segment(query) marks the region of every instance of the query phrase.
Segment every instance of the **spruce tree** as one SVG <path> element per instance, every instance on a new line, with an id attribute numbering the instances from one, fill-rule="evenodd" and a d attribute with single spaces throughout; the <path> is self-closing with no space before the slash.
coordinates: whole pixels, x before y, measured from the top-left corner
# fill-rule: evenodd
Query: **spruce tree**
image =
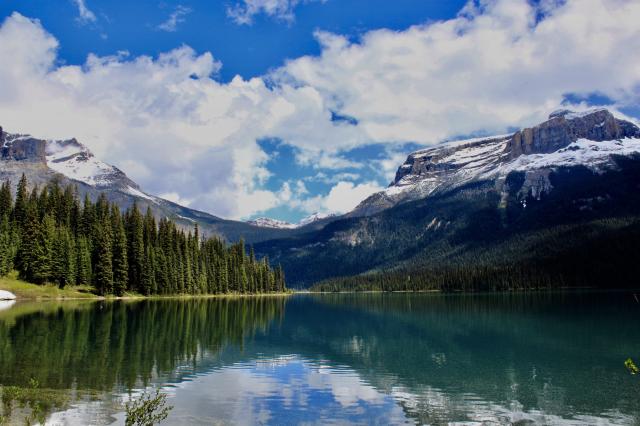
<path id="1" fill-rule="evenodd" d="M 110 223 L 104 220 L 97 225 L 95 235 L 96 239 L 95 244 L 95 253 L 94 284 L 100 295 L 112 294 L 113 290 L 113 265 L 112 260 L 113 256 L 112 249 L 112 235 Z"/>
<path id="2" fill-rule="evenodd" d="M 129 272 L 129 289 L 141 291 L 141 283 L 144 258 L 145 254 L 144 249 L 143 220 L 135 202 L 127 215 L 127 226 L 126 226 L 128 245 L 127 249 Z"/>
<path id="3" fill-rule="evenodd" d="M 28 183 L 25 174 L 22 175 L 17 187 L 15 204 L 13 212 L 13 219 L 17 226 L 22 228 L 24 224 L 26 219 L 28 199 L 28 189 L 27 187 Z"/>
<path id="4" fill-rule="evenodd" d="M 91 253 L 90 247 L 86 237 L 81 235 L 77 238 L 76 245 L 76 251 L 77 259 L 76 263 L 77 267 L 76 283 L 80 285 L 89 285 L 92 281 L 92 276 Z"/>
<path id="5" fill-rule="evenodd" d="M 35 247 L 35 254 L 33 260 L 33 271 L 32 280 L 36 283 L 43 283 L 51 280 L 53 268 L 54 248 L 56 237 L 56 232 L 55 221 L 52 216 L 46 213 L 38 229 Z"/>
<path id="6" fill-rule="evenodd" d="M 111 214 L 113 237 L 113 272 L 114 294 L 120 296 L 127 290 L 129 275 L 127 248 L 127 238 L 125 229 L 118 209 L 113 205 Z"/>
<path id="7" fill-rule="evenodd" d="M 12 203 L 13 203 L 10 183 L 9 181 L 5 181 L 0 188 L 0 217 L 6 216 L 10 217 L 12 210 Z"/>
<path id="8" fill-rule="evenodd" d="M 198 226 L 190 233 L 179 230 L 174 222 L 163 218 L 157 224 L 150 209 L 142 216 L 135 204 L 123 216 L 116 204 L 111 205 L 103 193 L 94 205 L 86 192 L 82 208 L 75 187 L 68 186 L 63 189 L 54 180 L 41 191 L 35 186 L 27 196 L 28 183 L 24 175 L 19 184 L 15 204 L 11 199 L 10 185 L 8 181 L 0 185 L 0 275 L 6 275 L 15 265 L 21 278 L 34 283 L 55 282 L 62 287 L 71 284 L 93 285 L 100 294 L 121 294 L 129 288 L 145 294 L 166 294 L 185 293 L 192 294 L 237 292 L 244 293 L 282 291 L 284 287 L 284 274 L 281 268 L 272 271 L 266 258 L 258 262 L 252 249 L 247 257 L 243 241 L 229 246 L 219 238 L 202 238 Z"/>

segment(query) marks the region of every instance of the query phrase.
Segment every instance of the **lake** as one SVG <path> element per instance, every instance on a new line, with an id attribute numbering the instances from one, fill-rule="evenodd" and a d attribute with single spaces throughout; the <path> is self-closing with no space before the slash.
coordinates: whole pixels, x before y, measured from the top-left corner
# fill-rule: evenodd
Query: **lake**
<path id="1" fill-rule="evenodd" d="M 555 293 L 456 295 L 426 294 L 340 294 L 273 297 L 95 302 L 21 302 L 0 307 L 0 380 L 3 390 L 2 411 L 10 423 L 23 421 L 26 416 L 52 424 L 124 424 L 122 401 L 152 387 L 161 386 L 173 408 L 165 424 L 445 424 L 455 422 L 474 424 L 633 424 L 640 422 L 640 377 L 630 375 L 623 365 L 628 356 L 640 360 L 640 306 L 631 293 Z M 18 398 L 20 388 L 32 397 Z"/>

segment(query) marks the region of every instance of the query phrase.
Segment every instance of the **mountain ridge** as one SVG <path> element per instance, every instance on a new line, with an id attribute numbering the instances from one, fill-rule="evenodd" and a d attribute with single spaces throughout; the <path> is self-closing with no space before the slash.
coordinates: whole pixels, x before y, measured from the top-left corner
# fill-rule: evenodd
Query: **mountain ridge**
<path id="1" fill-rule="evenodd" d="M 615 118 L 609 111 L 600 109 L 584 113 L 556 112 L 545 123 L 507 135 L 451 142 L 413 152 L 399 168 L 394 181 L 387 189 L 364 200 L 355 210 L 312 233 L 256 244 L 256 251 L 283 265 L 292 286 L 306 287 L 316 282 L 334 277 L 366 277 L 407 268 L 430 279 L 454 276 L 472 265 L 489 270 L 499 264 L 503 271 L 520 271 L 521 275 L 545 274 L 547 269 L 532 266 L 555 250 L 558 259 L 566 258 L 568 263 L 580 261 L 579 252 L 594 265 L 604 268 L 603 261 L 620 264 L 605 253 L 598 259 L 592 259 L 581 248 L 592 246 L 591 235 L 605 241 L 611 253 L 618 252 L 609 223 L 630 227 L 630 235 L 634 235 L 640 218 L 640 129 L 635 124 Z M 569 273 L 551 259 L 543 261 L 554 271 L 555 280 L 573 280 L 582 274 Z M 624 240 L 625 251 L 620 258 L 628 260 L 629 254 L 637 251 L 629 241 Z M 509 280 L 503 273 L 473 279 Z M 525 242 L 535 240 L 537 249 L 533 250 Z M 528 267 L 526 271 L 518 269 L 519 262 Z M 539 282 L 553 282 L 547 276 Z M 563 240 L 571 241 L 571 245 L 561 245 Z M 600 276 L 590 268 L 593 277 Z"/>
<path id="2" fill-rule="evenodd" d="M 553 162 L 544 163 L 545 156 L 565 149 L 564 163 L 583 163 L 596 169 L 609 161 L 609 154 L 619 153 L 621 147 L 589 144 L 585 141 L 600 142 L 640 137 L 640 128 L 631 122 L 616 118 L 611 112 L 602 107 L 578 113 L 568 110 L 559 110 L 551 113 L 548 120 L 535 126 L 508 134 L 448 142 L 412 152 L 398 169 L 393 182 L 386 189 L 363 200 L 348 216 L 352 217 L 371 215 L 402 202 L 420 199 L 434 193 L 454 188 L 475 180 L 494 178 L 498 188 L 511 171 L 525 171 L 527 184 L 523 191 L 531 189 L 539 193 L 548 188 L 548 170 L 554 166 Z M 580 161 L 578 155 L 587 153 L 583 156 L 590 161 Z M 608 153 L 601 150 L 607 147 Z"/>
<path id="3" fill-rule="evenodd" d="M 90 150 L 74 138 L 63 140 L 40 139 L 26 134 L 11 134 L 0 127 L 0 180 L 10 180 L 14 189 L 23 172 L 32 186 L 43 186 L 55 181 L 62 185 L 72 184 L 77 187 L 79 197 L 89 196 L 94 202 L 102 192 L 106 194 L 109 201 L 116 202 L 123 210 L 135 204 L 144 211 L 149 207 L 157 218 L 165 217 L 174 221 L 184 229 L 191 229 L 197 223 L 203 235 L 217 235 L 232 243 L 242 238 L 248 243 L 290 235 L 297 230 L 267 229 L 242 222 L 224 219 L 205 212 L 189 208 L 145 192 L 121 170 L 96 158 Z"/>

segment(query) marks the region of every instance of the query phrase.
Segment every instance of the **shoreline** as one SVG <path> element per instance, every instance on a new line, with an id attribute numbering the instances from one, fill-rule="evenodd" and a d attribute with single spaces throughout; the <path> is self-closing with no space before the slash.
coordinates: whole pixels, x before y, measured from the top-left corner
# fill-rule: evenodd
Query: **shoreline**
<path id="1" fill-rule="evenodd" d="M 292 291 L 281 293 L 255 293 L 250 294 L 240 293 L 210 294 L 184 294 L 158 295 L 126 294 L 122 296 L 109 295 L 105 296 L 98 295 L 91 292 L 92 288 L 89 286 L 70 286 L 61 289 L 54 284 L 45 284 L 41 285 L 29 283 L 18 279 L 14 273 L 8 276 L 0 277 L 0 290 L 5 290 L 15 295 L 14 302 L 27 301 L 99 301 L 163 299 L 183 299 L 226 298 L 259 297 L 282 297 L 296 294 Z"/>

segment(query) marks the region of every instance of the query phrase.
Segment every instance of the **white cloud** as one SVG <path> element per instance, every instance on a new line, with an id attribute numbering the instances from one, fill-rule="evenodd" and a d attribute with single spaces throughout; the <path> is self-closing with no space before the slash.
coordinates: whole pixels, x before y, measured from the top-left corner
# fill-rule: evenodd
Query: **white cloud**
<path id="1" fill-rule="evenodd" d="M 178 5 L 170 15 L 166 21 L 156 27 L 160 30 L 168 32 L 175 32 L 179 24 L 183 23 L 186 19 L 185 17 L 192 12 L 192 9 L 188 7 L 182 5 Z"/>
<path id="2" fill-rule="evenodd" d="M 489 0 L 471 4 L 455 19 L 411 27 L 404 31 L 377 30 L 365 34 L 359 44 L 339 35 L 321 32 L 316 35 L 323 47 L 321 57 L 304 57 L 293 60 L 276 72 L 280 81 L 313 87 L 328 106 L 342 114 L 358 119 L 358 127 L 369 141 L 410 141 L 430 143 L 458 134 L 466 134 L 481 129 L 498 132 L 509 126 L 532 123 L 541 119 L 560 103 L 567 92 L 586 93 L 598 91 L 621 103 L 639 102 L 640 56 L 629 54 L 640 49 L 640 2 L 629 0 L 572 0 L 551 9 L 550 2 L 545 3 L 546 18 L 536 24 L 537 8 L 524 0 Z"/>
<path id="3" fill-rule="evenodd" d="M 375 182 L 366 182 L 358 184 L 348 181 L 340 181 L 332 187 L 327 195 L 320 195 L 303 199 L 293 200 L 289 202 L 290 205 L 307 213 L 316 213 L 314 212 L 342 214 L 352 210 L 363 200 L 372 194 L 385 189 Z"/>
<path id="4" fill-rule="evenodd" d="M 357 173 L 346 172 L 332 173 L 328 174 L 322 171 L 315 174 L 317 175 L 307 177 L 307 180 L 321 182 L 327 184 L 334 184 L 344 180 L 353 181 L 357 181 L 361 179 L 361 175 Z"/>
<path id="5" fill-rule="evenodd" d="M 192 200 L 186 199 L 181 198 L 180 196 L 181 195 L 176 192 L 169 192 L 160 194 L 158 196 L 164 199 L 187 207 L 191 204 Z"/>
<path id="6" fill-rule="evenodd" d="M 81 23 L 91 23 L 96 21 L 96 17 L 94 13 L 88 8 L 84 0 L 72 0 L 78 9 L 79 16 L 78 17 L 78 21 Z"/>
<path id="7" fill-rule="evenodd" d="M 238 24 L 243 25 L 251 25 L 255 16 L 259 14 L 264 14 L 282 21 L 291 23 L 295 20 L 294 9 L 300 3 L 306 3 L 314 1 L 320 1 L 324 2 L 326 0 L 241 0 L 234 5 L 227 8 L 227 15 Z"/>
<path id="8" fill-rule="evenodd" d="M 389 179 L 405 155 L 391 149 L 399 142 L 429 143 L 478 131 L 502 132 L 508 127 L 535 123 L 559 106 L 565 93 L 601 93 L 611 98 L 615 107 L 640 104 L 640 44 L 640 2 L 629 0 L 571 0 L 559 5 L 552 1 L 543 2 L 544 11 L 523 0 L 488 0 L 471 4 L 455 19 L 411 27 L 404 31 L 377 30 L 366 33 L 358 44 L 336 34 L 317 33 L 322 47 L 321 56 L 296 58 L 264 78 L 244 79 L 238 76 L 226 84 L 214 79 L 221 65 L 209 52 L 198 54 L 186 45 L 155 57 L 130 57 L 125 51 L 102 58 L 91 54 L 83 65 L 60 65 L 57 40 L 44 30 L 39 22 L 14 13 L 0 26 L 0 57 L 11 58 L 0 67 L 0 122 L 6 130 L 53 138 L 77 137 L 99 156 L 123 169 L 149 193 L 174 194 L 181 200 L 191 200 L 191 206 L 225 217 L 244 217 L 282 204 L 298 202 L 337 212 L 348 207 L 347 193 L 353 206 L 377 187 L 376 183 L 340 179 L 328 194 L 295 195 L 295 185 L 290 183 L 290 199 L 283 190 L 267 191 L 263 187 L 273 172 L 267 169 L 269 157 L 255 141 L 265 137 L 280 138 L 284 144 L 294 147 L 299 163 L 316 165 L 316 172 L 333 175 L 336 169 L 361 168 L 361 164 L 343 153 L 365 144 L 384 144 L 390 149 L 388 161 L 375 163 L 381 175 Z M 331 121 L 332 112 L 356 118 L 358 124 Z M 277 17 L 278 7 L 254 4 L 259 12 Z M 541 11 L 546 15 L 540 23 L 535 20 Z"/>

